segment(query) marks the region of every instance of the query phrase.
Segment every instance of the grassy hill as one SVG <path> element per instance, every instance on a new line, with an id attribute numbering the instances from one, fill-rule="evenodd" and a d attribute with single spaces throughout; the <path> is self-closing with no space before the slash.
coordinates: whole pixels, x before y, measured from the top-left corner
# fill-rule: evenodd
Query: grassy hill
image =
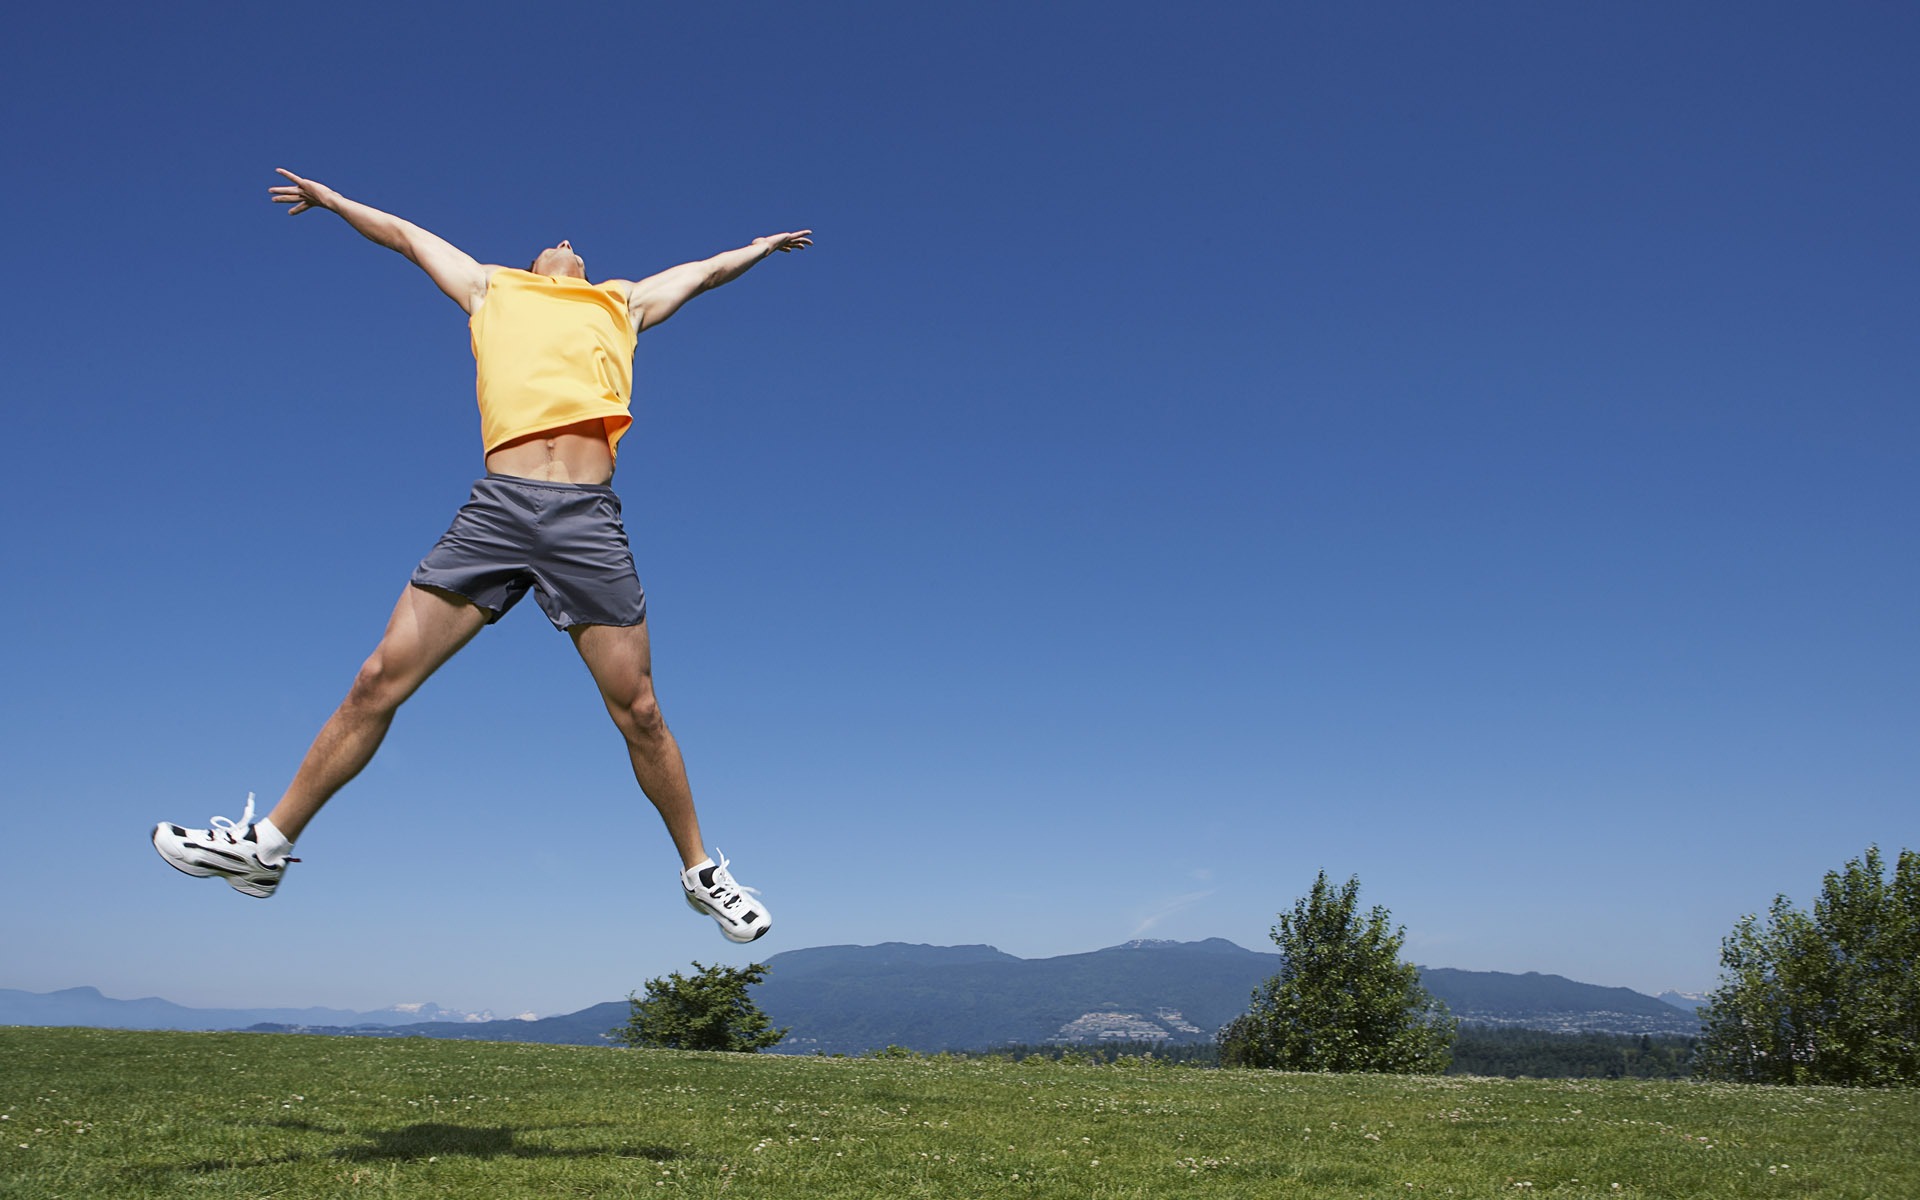
<path id="1" fill-rule="evenodd" d="M 1099 1067 L 975 1060 L 883 1060 L 688 1054 L 520 1044 L 88 1030 L 0 1029 L 0 1195 L 18 1199 L 221 1196 L 462 1198 L 687 1196 L 832 1200 L 874 1197 L 1045 1197 L 1079 1200 L 1162 1197 L 1553 1196 L 1578 1197 L 1906 1197 L 1920 1195 L 1920 1093 L 1682 1084 L 1295 1075 L 1132 1065 Z"/>

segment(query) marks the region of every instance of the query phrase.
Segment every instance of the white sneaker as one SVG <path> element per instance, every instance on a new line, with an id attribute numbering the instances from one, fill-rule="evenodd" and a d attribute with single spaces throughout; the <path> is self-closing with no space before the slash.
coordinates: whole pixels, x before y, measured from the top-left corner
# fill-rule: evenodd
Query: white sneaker
<path id="1" fill-rule="evenodd" d="M 696 911 L 714 918 L 726 938 L 735 943 L 749 943 L 766 934 L 771 929 L 771 918 L 766 906 L 758 900 L 756 890 L 739 886 L 728 871 L 728 861 L 722 853 L 717 863 L 711 858 L 683 871 L 681 878 L 686 902 Z"/>
<path id="2" fill-rule="evenodd" d="M 253 827 L 254 795 L 249 792 L 244 815 L 238 823 L 217 815 L 211 819 L 212 829 L 191 829 L 164 822 L 155 827 L 152 840 L 156 849 L 169 864 L 186 874 L 202 877 L 222 877 L 238 892 L 257 898 L 271 897 L 290 863 L 300 860 L 285 856 L 276 863 L 267 863 L 259 857 L 258 835 Z"/>

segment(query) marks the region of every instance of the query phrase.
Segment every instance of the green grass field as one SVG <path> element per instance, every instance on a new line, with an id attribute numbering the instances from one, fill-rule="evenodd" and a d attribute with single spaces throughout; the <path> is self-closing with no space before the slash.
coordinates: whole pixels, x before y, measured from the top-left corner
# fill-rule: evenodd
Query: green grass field
<path id="1" fill-rule="evenodd" d="M 0 1028 L 0 1195 L 11 1199 L 213 1196 L 580 1197 L 1146 1197 L 1579 1196 L 1602 1197 L 1920 1197 L 1920 1093 L 1609 1081 L 1579 1082 L 1227 1072 L 1145 1065 L 1075 1066 L 1046 1062 L 821 1059 L 408 1040 Z"/>

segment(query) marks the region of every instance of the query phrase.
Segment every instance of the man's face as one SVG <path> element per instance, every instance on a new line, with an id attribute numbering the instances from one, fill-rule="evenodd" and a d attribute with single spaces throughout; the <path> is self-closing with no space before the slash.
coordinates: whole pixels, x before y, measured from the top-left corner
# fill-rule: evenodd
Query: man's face
<path id="1" fill-rule="evenodd" d="M 574 252 L 569 241 L 564 239 L 555 246 L 542 250 L 529 270 L 534 273 L 557 277 L 586 278 L 584 260 Z"/>

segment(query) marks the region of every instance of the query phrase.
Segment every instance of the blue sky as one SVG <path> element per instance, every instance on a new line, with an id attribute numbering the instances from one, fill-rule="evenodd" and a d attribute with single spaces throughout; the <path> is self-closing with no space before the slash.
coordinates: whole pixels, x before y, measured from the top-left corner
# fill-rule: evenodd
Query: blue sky
<path id="1" fill-rule="evenodd" d="M 1 987 L 101 989 L 207 1005 L 438 1003 L 549 1014 L 619 997 L 669 969 L 836 942 L 988 943 L 1031 958 L 1150 938 L 1227 937 L 1253 948 L 1322 867 L 1404 922 L 1411 959 L 1654 989 L 1711 985 L 1721 936 L 1780 891 L 1807 903 L 1823 874 L 1866 848 L 1919 845 L 1916 237 L 1916 13 L 1902 5 L 1512 5 L 578 6 L 541 16 L 451 6 L 44 7 L 15 18 L 0 65 L 12 285 L 0 290 L 13 444 L 0 660 L 8 680 L 0 804 L 19 830 L 0 882 Z M 282 894 L 265 904 L 171 873 L 145 843 L 150 824 L 271 805 L 481 464 L 463 315 L 410 266 L 321 212 L 290 219 L 265 198 L 282 165 L 422 223 L 484 260 L 514 263 L 570 237 L 595 278 L 641 275 L 779 230 L 813 227 L 816 247 L 766 264 L 642 338 L 619 486 L 651 606 L 657 682 L 712 839 L 773 905 L 780 927 L 749 954 L 679 904 L 671 851 L 576 656 L 529 604 L 483 635 L 404 709 L 380 758 L 313 824 Z"/>

